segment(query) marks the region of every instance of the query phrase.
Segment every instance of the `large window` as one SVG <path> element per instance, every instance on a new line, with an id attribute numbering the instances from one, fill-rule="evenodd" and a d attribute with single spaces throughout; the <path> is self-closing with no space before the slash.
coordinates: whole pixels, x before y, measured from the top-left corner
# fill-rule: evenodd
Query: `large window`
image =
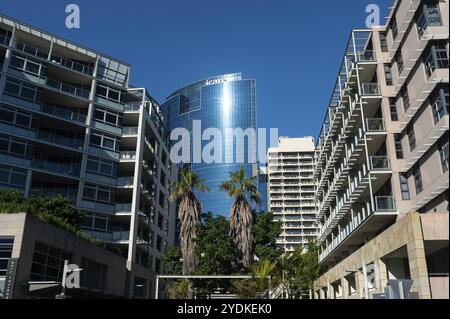
<path id="1" fill-rule="evenodd" d="M 110 217 L 107 215 L 102 214 L 98 213 L 85 213 L 85 216 L 82 221 L 80 225 L 81 228 L 85 229 L 101 231 L 108 231 L 110 228 L 112 221 L 110 221 Z"/>
<path id="2" fill-rule="evenodd" d="M 419 165 L 413 169 L 413 173 L 415 185 L 416 191 L 416 195 L 419 195 L 423 190 L 423 186 L 421 172 Z"/>
<path id="3" fill-rule="evenodd" d="M 5 86 L 4 93 L 8 95 L 32 102 L 40 105 L 41 99 L 41 89 L 35 86 L 19 81 L 11 79 L 7 79 Z"/>
<path id="4" fill-rule="evenodd" d="M 103 264 L 96 262 L 86 258 L 82 258 L 81 263 L 81 267 L 83 270 L 80 277 L 81 285 L 83 287 L 94 289 L 99 291 L 103 291 L 106 287 L 107 279 L 107 266 Z"/>
<path id="5" fill-rule="evenodd" d="M 440 152 L 441 164 L 443 172 L 444 173 L 448 171 L 449 171 L 449 143 L 447 142 L 446 144 L 440 147 L 439 152 Z"/>
<path id="6" fill-rule="evenodd" d="M 33 151 L 32 144 L 25 140 L 14 138 L 10 136 L 7 136 L 0 134 L 0 153 L 9 154 L 7 155 L 23 158 L 30 158 Z"/>
<path id="7" fill-rule="evenodd" d="M 410 150 L 410 152 L 413 152 L 416 147 L 416 140 L 415 135 L 414 128 L 411 124 L 408 129 L 408 135 Z"/>
<path id="8" fill-rule="evenodd" d="M 436 69 L 444 69 L 449 67 L 449 61 L 448 56 L 447 45 L 444 41 L 439 43 L 436 43 L 430 46 L 424 56 L 424 62 L 427 75 L 429 78 Z"/>
<path id="9" fill-rule="evenodd" d="M 410 193 L 409 188 L 408 179 L 404 174 L 400 174 L 400 182 L 402 197 L 403 200 L 410 200 Z"/>
<path id="10" fill-rule="evenodd" d="M 98 122 L 118 127 L 122 127 L 122 116 L 119 114 L 115 112 L 109 111 L 108 110 L 96 107 L 96 108 L 94 112 L 94 119 L 97 123 Z"/>
<path id="11" fill-rule="evenodd" d="M 428 26 L 441 26 L 442 24 L 441 16 L 437 0 L 433 0 L 431 1 L 425 1 L 418 16 L 416 21 L 419 35 L 421 38 Z"/>
<path id="12" fill-rule="evenodd" d="M 396 102 L 395 98 L 389 98 L 390 113 L 391 117 L 391 121 L 398 121 L 398 114 Z"/>
<path id="13" fill-rule="evenodd" d="M 392 34 L 394 41 L 395 41 L 398 35 L 398 27 L 397 22 L 395 16 L 392 19 L 391 28 Z"/>
<path id="14" fill-rule="evenodd" d="M 403 148 L 402 139 L 401 135 L 397 134 L 394 137 L 395 141 L 395 145 L 396 155 L 397 159 L 403 159 L 404 157 Z"/>
<path id="15" fill-rule="evenodd" d="M 395 59 L 395 60 L 397 64 L 398 74 L 398 76 L 399 78 L 404 69 L 404 63 L 402 53 L 399 51 L 396 56 Z"/>
<path id="16" fill-rule="evenodd" d="M 448 86 L 444 88 L 439 90 L 434 97 L 433 101 L 432 102 L 432 107 L 434 123 L 437 124 L 445 115 L 449 114 L 449 91 Z"/>
<path id="17" fill-rule="evenodd" d="M 401 92 L 401 96 L 403 104 L 404 112 L 406 113 L 408 110 L 410 106 L 410 100 L 408 91 L 406 87 L 404 87 Z"/>
<path id="18" fill-rule="evenodd" d="M 387 36 L 386 32 L 381 32 L 379 33 L 380 39 L 380 43 L 382 52 L 388 52 Z"/>
<path id="19" fill-rule="evenodd" d="M 116 178 L 118 176 L 117 169 L 117 163 L 109 160 L 97 158 L 95 157 L 89 157 L 87 161 L 87 166 L 86 171 L 95 174 L 104 175 L 104 176 Z"/>
<path id="20" fill-rule="evenodd" d="M 126 93 L 121 91 L 121 90 L 113 88 L 109 86 L 101 84 L 97 84 L 96 95 L 103 98 L 119 103 L 124 103 L 126 95 Z"/>
<path id="21" fill-rule="evenodd" d="M 93 133 L 91 136 L 90 141 L 90 145 L 94 147 L 105 149 L 117 152 L 121 151 L 120 150 L 120 140 L 118 137 L 108 136 L 103 134 Z"/>
<path id="22" fill-rule="evenodd" d="M 10 237 L 0 237 L 0 278 L 6 276 L 7 268 L 9 260 L 12 256 L 13 245 L 14 243 L 14 238 Z"/>
<path id="23" fill-rule="evenodd" d="M 57 281 L 61 282 L 63 274 L 64 264 L 65 260 L 68 260 L 69 264 L 71 263 L 73 257 L 71 253 L 63 251 L 61 249 L 37 242 L 36 241 L 34 251 L 30 279 L 36 281 Z"/>
<path id="24" fill-rule="evenodd" d="M 26 112 L 13 108 L 2 105 L 0 105 L 0 122 L 3 122 L 8 124 L 25 128 L 30 129 L 32 124 L 32 115 L 30 112 Z"/>
<path id="25" fill-rule="evenodd" d="M 391 86 L 393 85 L 392 66 L 389 64 L 384 64 L 384 68 L 386 81 L 386 85 Z"/>
<path id="26" fill-rule="evenodd" d="M 47 77 L 47 66 L 37 61 L 31 60 L 27 58 L 20 56 L 14 55 L 13 57 L 12 55 L 10 67 L 32 75 L 43 77 Z"/>
<path id="27" fill-rule="evenodd" d="M 115 193 L 114 189 L 107 187 L 100 186 L 86 183 L 84 187 L 83 198 L 83 200 L 91 201 L 109 204 L 114 203 L 115 199 Z"/>

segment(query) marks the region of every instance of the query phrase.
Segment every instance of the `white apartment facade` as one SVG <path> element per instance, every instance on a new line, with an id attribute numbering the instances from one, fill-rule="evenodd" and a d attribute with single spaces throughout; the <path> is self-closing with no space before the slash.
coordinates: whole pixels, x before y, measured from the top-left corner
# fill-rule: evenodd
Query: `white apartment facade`
<path id="1" fill-rule="evenodd" d="M 268 205 L 269 211 L 273 213 L 275 220 L 282 223 L 282 232 L 277 241 L 277 246 L 287 252 L 292 252 L 300 245 L 307 247 L 308 242 L 315 239 L 317 235 L 317 231 L 315 218 L 316 212 L 316 204 L 314 196 L 315 190 L 315 183 L 313 178 L 314 168 L 314 152 L 315 146 L 313 137 L 295 138 L 280 137 L 278 147 L 268 149 Z"/>

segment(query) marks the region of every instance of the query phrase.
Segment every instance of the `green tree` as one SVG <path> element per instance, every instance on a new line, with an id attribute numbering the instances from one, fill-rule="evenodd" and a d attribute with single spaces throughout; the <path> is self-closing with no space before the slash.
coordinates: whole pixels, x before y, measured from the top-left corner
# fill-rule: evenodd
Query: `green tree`
<path id="1" fill-rule="evenodd" d="M 230 179 L 221 184 L 220 189 L 227 192 L 229 197 L 234 198 L 234 202 L 230 210 L 230 234 L 240 253 L 239 261 L 245 269 L 252 263 L 252 246 L 253 242 L 252 227 L 253 222 L 252 209 L 249 203 L 248 199 L 252 200 L 258 203 L 260 199 L 260 195 L 255 184 L 257 180 L 257 176 L 249 177 L 245 175 L 244 167 L 242 165 L 237 172 L 230 173 Z"/>
<path id="2" fill-rule="evenodd" d="M 170 196 L 171 200 L 178 200 L 178 215 L 181 226 L 180 236 L 183 265 L 183 275 L 190 275 L 195 272 L 198 264 L 198 257 L 195 253 L 196 249 L 197 228 L 200 223 L 200 218 L 202 214 L 202 208 L 201 204 L 197 198 L 195 192 L 198 191 L 209 191 L 209 189 L 205 186 L 199 176 L 186 168 L 180 169 L 180 175 L 178 180 L 170 185 L 175 190 Z M 191 280 L 189 287 L 189 299 L 193 299 L 193 284 Z"/>
<path id="3" fill-rule="evenodd" d="M 232 240 L 229 236 L 230 225 L 227 219 L 222 216 L 218 216 L 214 217 L 212 213 L 208 213 L 203 220 L 201 225 L 198 229 L 197 245 L 196 247 L 199 258 L 199 263 L 196 275 L 232 275 L 235 271 L 234 266 L 238 253 Z M 196 281 L 195 285 L 198 291 L 199 297 L 208 296 L 219 288 L 224 292 L 228 291 L 231 285 L 229 280 L 221 280 L 215 279 L 213 280 L 200 280 Z"/>
<path id="4" fill-rule="evenodd" d="M 276 247 L 276 238 L 280 235 L 282 231 L 281 227 L 281 223 L 273 220 L 273 214 L 261 212 L 261 213 L 256 215 L 255 219 L 256 221 L 254 225 L 252 230 L 253 236 L 253 242 L 254 252 L 258 259 L 262 260 L 266 259 L 271 261 L 275 261 L 279 260 L 283 252 Z"/>
<path id="5" fill-rule="evenodd" d="M 276 262 L 266 259 L 258 263 L 254 264 L 250 266 L 251 273 L 253 277 L 252 279 L 247 279 L 234 282 L 235 291 L 240 299 L 259 299 L 268 298 L 272 285 L 273 276 L 276 268 Z"/>
<path id="6" fill-rule="evenodd" d="M 310 289 L 313 289 L 313 282 L 321 275 L 322 271 L 318 261 L 318 254 L 319 248 L 315 241 L 310 241 L 308 244 L 308 249 L 304 249 L 304 247 L 299 247 L 290 255 L 284 257 L 283 262 L 284 280 L 283 285 L 290 299 L 301 299 L 309 296 Z"/>
<path id="7" fill-rule="evenodd" d="M 182 267 L 183 269 L 182 261 L 182 257 L 181 250 L 180 246 L 173 246 L 171 247 L 167 247 L 162 258 L 162 260 L 164 268 L 164 272 L 168 274 L 175 275 L 182 275 Z"/>

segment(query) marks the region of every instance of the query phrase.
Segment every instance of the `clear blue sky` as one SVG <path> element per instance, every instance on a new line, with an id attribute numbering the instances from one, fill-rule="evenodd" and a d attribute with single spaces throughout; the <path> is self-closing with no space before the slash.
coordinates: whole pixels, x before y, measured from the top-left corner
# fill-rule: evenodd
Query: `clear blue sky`
<path id="1" fill-rule="evenodd" d="M 131 81 L 133 85 L 145 86 L 161 102 L 173 91 L 186 84 L 211 76 L 227 73 L 241 72 L 247 77 L 257 79 L 258 127 L 279 127 L 280 135 L 291 136 L 318 135 L 351 28 L 365 27 L 365 7 L 372 2 L 382 7 L 382 19 L 386 16 L 394 0 L 312 0 L 129 0 L 123 1 L 91 0 L 59 1 L 51 0 L 0 0 L 0 12 L 37 27 L 130 63 L 132 67 Z M 65 27 L 65 7 L 70 3 L 77 3 L 81 9 L 81 29 L 71 31 Z"/>

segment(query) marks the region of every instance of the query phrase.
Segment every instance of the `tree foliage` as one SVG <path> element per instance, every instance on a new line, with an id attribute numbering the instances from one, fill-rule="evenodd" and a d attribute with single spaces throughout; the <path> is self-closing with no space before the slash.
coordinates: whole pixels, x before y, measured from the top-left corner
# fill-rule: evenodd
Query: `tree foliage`
<path id="1" fill-rule="evenodd" d="M 277 261 L 281 256 L 283 252 L 276 248 L 276 238 L 280 235 L 282 231 L 281 227 L 281 223 L 274 221 L 272 213 L 266 213 L 262 212 L 256 215 L 255 219 L 256 221 L 254 225 L 252 230 L 253 234 L 253 241 L 254 253 L 258 260 L 264 260 Z"/>

